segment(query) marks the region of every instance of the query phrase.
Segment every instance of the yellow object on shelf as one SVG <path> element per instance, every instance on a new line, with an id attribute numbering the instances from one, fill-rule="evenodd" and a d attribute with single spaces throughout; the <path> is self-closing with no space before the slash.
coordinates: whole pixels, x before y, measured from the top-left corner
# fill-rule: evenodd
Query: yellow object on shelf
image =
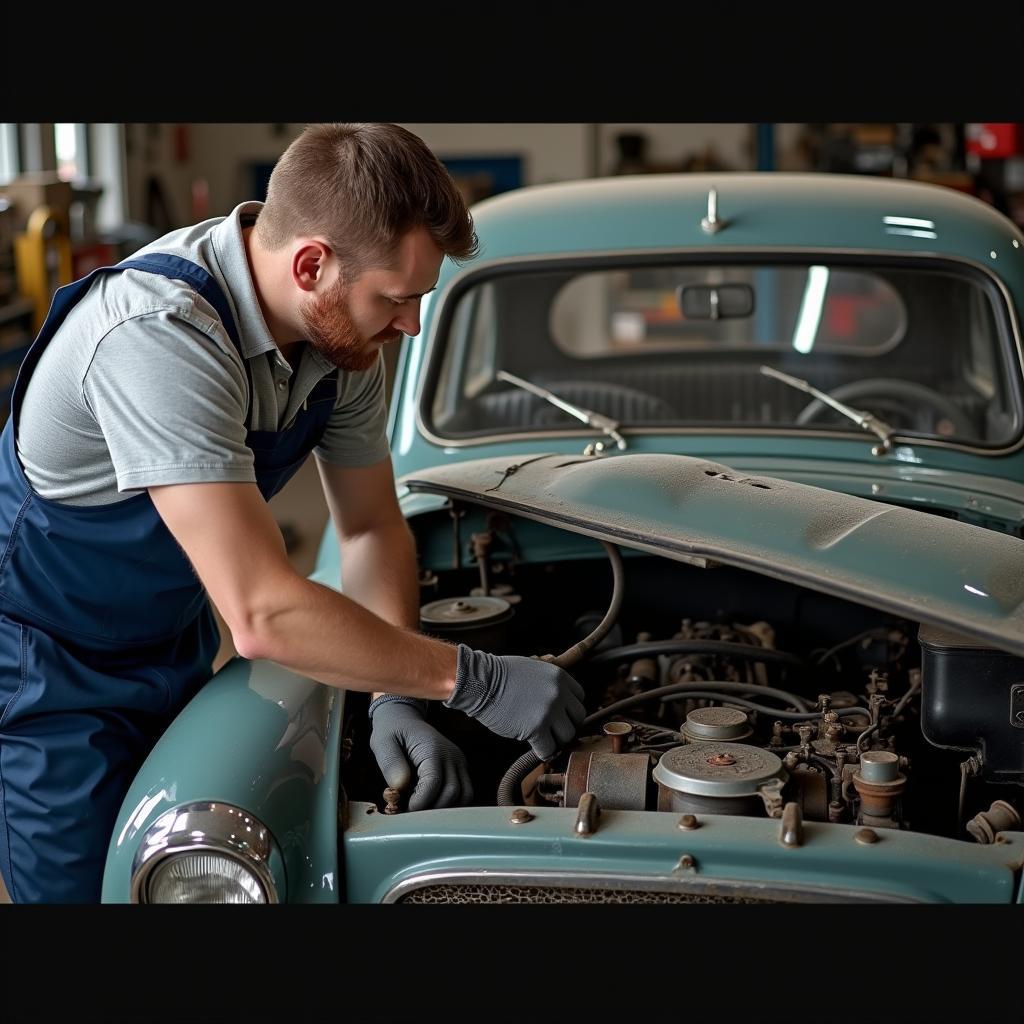
<path id="1" fill-rule="evenodd" d="M 47 206 L 40 206 L 33 211 L 28 220 L 25 232 L 17 235 L 14 240 L 16 277 L 19 292 L 34 304 L 33 326 L 37 333 L 45 320 L 54 292 L 60 287 L 72 281 L 72 254 L 68 220 L 62 212 Z"/>

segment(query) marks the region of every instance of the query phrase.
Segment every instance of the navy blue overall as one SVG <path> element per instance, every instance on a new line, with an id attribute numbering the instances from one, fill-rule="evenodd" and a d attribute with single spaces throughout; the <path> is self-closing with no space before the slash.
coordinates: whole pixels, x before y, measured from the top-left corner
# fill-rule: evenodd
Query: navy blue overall
<path id="1" fill-rule="evenodd" d="M 137 269 L 184 281 L 212 304 L 237 349 L 240 337 L 222 290 L 204 269 L 178 256 L 152 254 L 98 270 L 56 292 L 48 317 L 23 363 L 12 396 L 10 414 L 0 440 L 0 870 L 14 902 L 98 902 L 110 834 L 124 796 L 138 768 L 168 723 L 209 677 L 219 645 L 218 629 L 203 587 L 146 492 L 103 506 L 68 506 L 35 494 L 16 455 L 17 416 L 26 386 L 44 348 L 98 274 Z M 318 383 L 292 424 L 280 432 L 248 431 L 246 441 L 253 453 L 258 488 L 267 500 L 287 482 L 321 438 L 334 405 L 337 376 L 333 372 Z"/>

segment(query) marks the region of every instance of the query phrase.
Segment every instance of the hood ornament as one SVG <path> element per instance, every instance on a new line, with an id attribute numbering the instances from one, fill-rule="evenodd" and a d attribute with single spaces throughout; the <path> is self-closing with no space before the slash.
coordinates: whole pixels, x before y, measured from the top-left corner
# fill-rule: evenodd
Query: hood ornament
<path id="1" fill-rule="evenodd" d="M 701 221 L 701 227 L 704 232 L 708 234 L 714 234 L 721 230 L 728 225 L 728 221 L 719 217 L 717 213 L 717 189 L 711 188 L 708 194 L 708 203 L 707 214 Z"/>

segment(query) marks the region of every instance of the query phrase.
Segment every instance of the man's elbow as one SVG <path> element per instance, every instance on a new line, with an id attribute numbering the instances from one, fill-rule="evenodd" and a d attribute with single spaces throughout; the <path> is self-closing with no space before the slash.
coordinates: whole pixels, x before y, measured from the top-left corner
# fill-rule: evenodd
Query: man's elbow
<path id="1" fill-rule="evenodd" d="M 278 661 L 282 660 L 281 644 L 277 641 L 272 631 L 256 622 L 243 625 L 229 625 L 233 644 L 238 655 L 247 660 L 263 660 Z"/>
<path id="2" fill-rule="evenodd" d="M 276 600 L 261 600 L 253 597 L 223 614 L 230 633 L 235 650 L 242 657 L 248 660 L 265 660 L 287 662 L 289 637 L 285 622 L 290 604 L 279 596 Z"/>

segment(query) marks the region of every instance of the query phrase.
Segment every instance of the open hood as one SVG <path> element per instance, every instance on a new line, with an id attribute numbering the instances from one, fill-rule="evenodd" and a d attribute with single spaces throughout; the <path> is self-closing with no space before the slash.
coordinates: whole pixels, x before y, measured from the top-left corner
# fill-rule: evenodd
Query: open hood
<path id="1" fill-rule="evenodd" d="M 974 637 L 1000 649 L 1024 656 L 1024 540 L 964 523 L 776 478 L 744 476 L 716 462 L 679 455 L 634 453 L 590 457 L 551 453 L 482 459 L 415 471 L 398 481 L 414 492 L 433 493 L 497 509 L 627 547 L 699 564 L 718 562 L 754 571 Z"/>

